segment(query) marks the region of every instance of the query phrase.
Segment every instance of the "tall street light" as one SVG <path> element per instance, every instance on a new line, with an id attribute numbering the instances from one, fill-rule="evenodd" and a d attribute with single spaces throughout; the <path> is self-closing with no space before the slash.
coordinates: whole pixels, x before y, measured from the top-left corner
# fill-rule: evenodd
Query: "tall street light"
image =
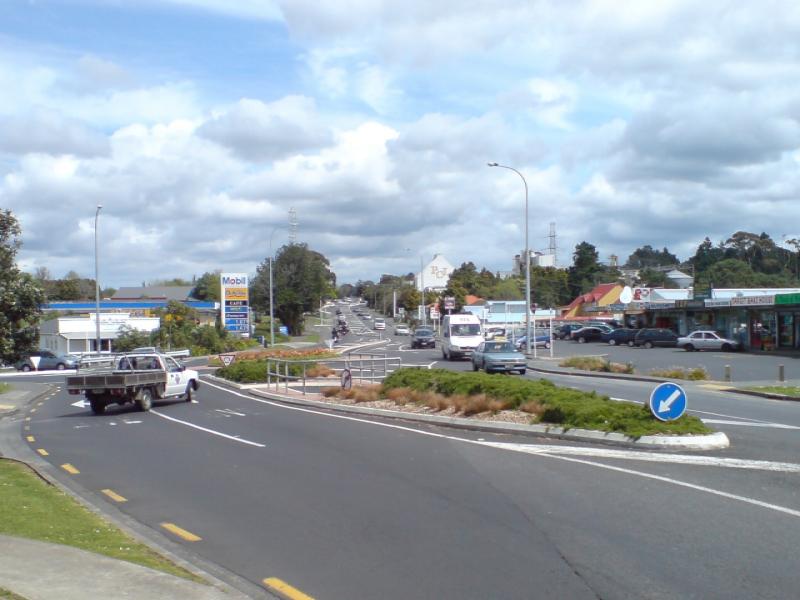
<path id="1" fill-rule="evenodd" d="M 426 314 L 425 295 L 424 276 L 423 257 L 424 256 L 420 255 L 420 283 L 421 293 L 422 315 L 422 321 L 423 327 L 426 326 Z"/>
<path id="2" fill-rule="evenodd" d="M 276 226 L 272 231 L 270 236 L 269 245 L 270 254 L 269 257 L 269 292 L 270 314 L 270 346 L 274 346 L 274 319 L 273 296 L 273 259 L 272 242 L 275 232 L 281 228 Z"/>
<path id="3" fill-rule="evenodd" d="M 504 168 L 515 172 L 522 179 L 525 190 L 525 235 L 526 279 L 526 354 L 530 354 L 531 348 L 531 321 L 530 317 L 531 305 L 530 268 L 530 257 L 528 231 L 528 204 L 528 188 L 527 183 L 523 175 L 516 169 L 512 167 L 498 164 L 497 162 L 489 162 L 487 166 Z M 534 353 L 535 351 L 535 342 L 534 344 Z"/>
<path id="4" fill-rule="evenodd" d="M 95 273 L 96 295 L 96 351 L 99 355 L 101 351 L 100 316 L 100 295 L 99 274 L 98 251 L 98 224 L 99 214 L 102 208 L 102 205 L 98 204 L 96 209 L 95 222 L 94 250 L 95 258 Z"/>

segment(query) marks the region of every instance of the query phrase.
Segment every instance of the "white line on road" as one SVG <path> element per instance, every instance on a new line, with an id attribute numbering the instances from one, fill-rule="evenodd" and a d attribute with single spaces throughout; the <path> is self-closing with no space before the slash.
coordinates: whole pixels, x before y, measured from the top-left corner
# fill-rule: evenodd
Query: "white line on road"
<path id="1" fill-rule="evenodd" d="M 776 423 L 760 422 L 750 422 L 729 420 L 717 419 L 702 419 L 703 423 L 710 424 L 716 424 L 740 426 L 786 429 L 796 430 L 800 429 L 798 426 L 788 425 Z"/>
<path id="2" fill-rule="evenodd" d="M 207 381 L 206 385 L 243 398 L 283 409 L 312 414 L 324 417 L 363 423 L 413 433 L 420 435 L 460 442 L 507 451 L 520 451 L 508 446 L 499 446 L 494 443 L 473 440 L 426 431 L 404 426 L 344 415 L 333 414 L 313 409 L 287 405 L 279 402 L 257 398 L 253 396 L 234 391 Z M 591 466 L 655 480 L 700 491 L 790 515 L 800 518 L 800 511 L 750 498 L 729 493 L 675 479 L 572 457 L 549 453 L 538 453 L 533 455 Z M 779 464 L 792 464 L 790 463 L 775 463 Z"/>
<path id="3" fill-rule="evenodd" d="M 229 416 L 231 415 L 240 416 L 246 416 L 246 414 L 245 413 L 241 413 L 234 411 L 231 409 L 225 408 L 227 409 L 215 409 L 216 412 L 219 412 L 225 414 Z"/>
<path id="4" fill-rule="evenodd" d="M 198 425 L 171 417 L 151 409 L 150 413 L 167 420 L 179 423 L 187 426 L 196 429 L 234 441 L 253 446 L 262 448 L 266 445 L 234 436 L 222 433 L 217 431 L 202 427 Z"/>

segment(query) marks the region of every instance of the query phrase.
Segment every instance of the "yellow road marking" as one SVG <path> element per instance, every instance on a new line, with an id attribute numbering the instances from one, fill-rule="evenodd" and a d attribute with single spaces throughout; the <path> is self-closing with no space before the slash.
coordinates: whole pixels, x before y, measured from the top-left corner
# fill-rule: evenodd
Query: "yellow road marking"
<path id="1" fill-rule="evenodd" d="M 35 437 L 32 435 L 28 435 L 26 438 L 27 441 L 33 443 L 31 442 L 35 442 Z"/>
<path id="2" fill-rule="evenodd" d="M 50 454 L 44 449 L 40 448 L 36 451 L 42 456 L 47 456 Z"/>
<path id="3" fill-rule="evenodd" d="M 291 600 L 314 600 L 314 598 L 300 591 L 283 581 L 275 577 L 271 577 L 263 580 L 264 585 L 272 590 L 276 591 Z"/>
<path id="4" fill-rule="evenodd" d="M 126 498 L 118 494 L 110 489 L 104 489 L 100 491 L 113 500 L 117 502 L 126 502 L 127 500 Z"/>
<path id="5" fill-rule="evenodd" d="M 80 471 L 72 465 L 68 463 L 61 465 L 62 468 L 69 473 L 74 475 L 80 473 Z"/>
<path id="6" fill-rule="evenodd" d="M 720 390 L 726 390 L 731 388 L 731 385 L 727 385 L 708 383 L 699 384 L 699 387 L 707 389 Z"/>
<path id="7" fill-rule="evenodd" d="M 174 524 L 170 523 L 161 523 L 161 526 L 175 535 L 187 541 L 194 542 L 200 541 L 202 538 L 188 531 L 181 528 Z"/>

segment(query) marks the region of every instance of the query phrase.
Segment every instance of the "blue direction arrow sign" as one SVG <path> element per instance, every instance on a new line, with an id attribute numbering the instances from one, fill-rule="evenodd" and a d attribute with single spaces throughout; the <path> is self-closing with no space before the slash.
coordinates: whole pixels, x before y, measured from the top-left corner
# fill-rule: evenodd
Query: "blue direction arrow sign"
<path id="1" fill-rule="evenodd" d="M 678 419 L 685 413 L 687 406 L 687 398 L 686 393 L 681 386 L 671 382 L 665 382 L 657 386 L 652 392 L 650 396 L 649 407 L 653 415 L 658 419 L 662 421 L 670 421 Z"/>

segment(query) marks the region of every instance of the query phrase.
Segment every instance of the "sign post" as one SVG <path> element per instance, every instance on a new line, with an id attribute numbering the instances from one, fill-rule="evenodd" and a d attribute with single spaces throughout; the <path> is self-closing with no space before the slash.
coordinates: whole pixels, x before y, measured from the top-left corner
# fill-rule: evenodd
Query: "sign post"
<path id="1" fill-rule="evenodd" d="M 221 287 L 221 317 L 224 328 L 233 333 L 237 333 L 243 337 L 250 337 L 250 317 L 248 277 L 247 273 L 224 273 L 220 275 Z"/>
<path id="2" fill-rule="evenodd" d="M 223 366 L 227 367 L 235 361 L 235 354 L 231 353 L 224 354 L 219 354 L 218 356 L 220 360 L 223 364 Z"/>
<path id="3" fill-rule="evenodd" d="M 687 398 L 686 393 L 681 386 L 671 382 L 660 383 L 652 392 L 649 401 L 649 408 L 654 417 L 661 421 L 673 421 L 680 418 L 685 413 L 687 406 Z"/>

